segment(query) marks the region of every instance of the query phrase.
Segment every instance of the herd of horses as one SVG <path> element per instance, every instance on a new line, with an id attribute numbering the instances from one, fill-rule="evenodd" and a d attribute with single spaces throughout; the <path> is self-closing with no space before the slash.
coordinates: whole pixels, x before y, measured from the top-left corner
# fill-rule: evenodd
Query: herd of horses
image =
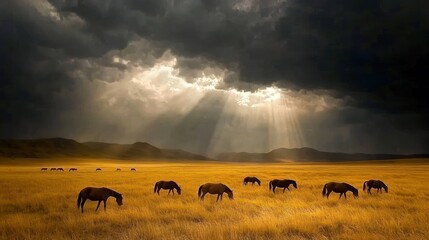
<path id="1" fill-rule="evenodd" d="M 123 203 L 123 195 L 111 189 L 107 188 L 86 187 L 80 191 L 77 200 L 77 205 L 81 210 L 83 214 L 84 205 L 87 200 L 98 201 L 98 204 L 95 210 L 96 212 L 103 200 L 104 205 L 104 210 L 106 210 L 106 202 L 109 197 L 113 196 L 120 207 Z M 234 199 L 232 190 L 224 184 L 220 183 L 207 183 L 202 185 L 198 189 L 198 197 L 202 202 L 206 194 L 218 195 L 217 196 L 216 202 L 223 199 L 222 198 L 225 192 L 230 200 Z M 331 192 L 340 193 L 339 200 L 343 196 L 347 198 L 346 193 L 350 191 L 356 199 L 358 196 L 358 189 L 347 183 L 329 182 L 324 185 L 322 191 L 322 196 L 328 198 Z M 182 191 L 179 185 L 173 181 L 159 181 L 155 183 L 153 192 L 159 195 L 160 189 L 168 190 L 168 196 L 171 192 L 174 196 L 174 189 L 180 196 Z M 297 181 L 288 179 L 274 179 L 269 182 L 269 190 L 275 192 L 275 188 L 283 188 L 283 194 L 287 188 L 290 192 L 289 186 L 291 185 L 298 190 Z M 372 188 L 377 189 L 377 193 L 381 194 L 383 189 L 387 194 L 388 190 L 388 186 L 383 182 L 379 180 L 368 180 L 363 183 L 363 190 L 370 194 Z M 249 183 L 261 185 L 261 181 L 255 177 L 247 177 L 242 181 L 245 186 Z"/>

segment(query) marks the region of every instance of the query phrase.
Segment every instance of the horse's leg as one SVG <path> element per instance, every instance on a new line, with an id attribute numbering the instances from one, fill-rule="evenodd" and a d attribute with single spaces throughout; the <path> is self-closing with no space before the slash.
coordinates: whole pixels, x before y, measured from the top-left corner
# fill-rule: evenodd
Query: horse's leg
<path id="1" fill-rule="evenodd" d="M 288 191 L 290 191 L 289 187 L 287 187 Z"/>
<path id="2" fill-rule="evenodd" d="M 97 211 L 100 205 L 101 201 L 100 199 L 98 202 L 98 204 L 95 210 L 96 211 Z"/>
<path id="3" fill-rule="evenodd" d="M 159 193 L 161 189 L 162 188 L 158 188 L 157 190 L 157 194 L 160 195 Z"/>
<path id="4" fill-rule="evenodd" d="M 169 195 L 170 195 L 171 189 L 169 189 L 168 194 Z"/>
<path id="5" fill-rule="evenodd" d="M 174 189 L 170 189 L 172 190 L 172 195 L 174 195 Z"/>
<path id="6" fill-rule="evenodd" d="M 283 188 L 283 193 L 284 193 L 286 188 Z"/>
<path id="7" fill-rule="evenodd" d="M 273 193 L 275 193 L 275 190 L 276 186 L 273 186 Z"/>
<path id="8" fill-rule="evenodd" d="M 104 211 L 106 211 L 106 200 L 103 200 L 104 206 Z"/>
<path id="9" fill-rule="evenodd" d="M 220 195 L 221 194 L 218 194 L 216 202 L 218 202 Z"/>
<path id="10" fill-rule="evenodd" d="M 346 193 L 345 191 L 344 195 L 345 201 L 346 199 Z"/>
<path id="11" fill-rule="evenodd" d="M 339 199 L 337 200 L 340 200 L 343 194 L 344 193 L 340 193 Z"/>
<path id="12" fill-rule="evenodd" d="M 331 195 L 332 190 L 328 190 L 327 195 L 326 196 L 328 200 L 330 193 Z"/>
<path id="13" fill-rule="evenodd" d="M 368 193 L 371 194 L 372 194 L 370 190 L 371 190 L 371 187 L 368 187 Z"/>
<path id="14" fill-rule="evenodd" d="M 208 192 L 204 192 L 201 197 L 201 201 L 203 201 L 205 196 L 207 193 Z"/>
<path id="15" fill-rule="evenodd" d="M 380 188 L 380 194 L 382 194 L 382 188 Z"/>
<path id="16" fill-rule="evenodd" d="M 86 197 L 85 199 L 84 197 L 81 203 L 81 211 L 83 214 L 84 210 L 84 205 L 86 201 Z"/>
<path id="17" fill-rule="evenodd" d="M 223 196 L 223 192 L 220 196 L 220 200 L 222 201 Z"/>

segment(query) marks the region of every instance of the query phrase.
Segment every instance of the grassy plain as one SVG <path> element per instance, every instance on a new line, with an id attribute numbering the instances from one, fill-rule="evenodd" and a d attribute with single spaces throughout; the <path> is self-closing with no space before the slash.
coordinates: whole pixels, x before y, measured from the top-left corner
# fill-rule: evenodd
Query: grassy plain
<path id="1" fill-rule="evenodd" d="M 345 163 L 311 163 L 307 164 L 287 163 L 256 164 L 204 162 L 133 162 L 118 160 L 79 159 L 19 160 L 0 159 L 0 239 L 7 239 L 429 239 L 429 161 L 396 161 Z M 86 186 L 108 187 L 123 193 L 124 205 L 119 208 L 113 198 L 108 200 L 107 213 L 101 209 L 95 213 L 96 202 L 87 202 L 84 215 L 76 208 L 77 193 Z M 234 191 L 235 200 L 231 201 L 225 196 L 223 202 L 215 203 L 216 195 L 207 195 L 204 202 L 197 200 L 197 188 L 205 182 L 223 182 Z M 354 200 L 349 192 L 348 200 L 338 200 L 338 194 L 332 194 L 329 200 L 322 198 L 322 186 L 329 181 L 342 181 L 350 183 L 359 189 L 360 199 Z M 268 189 L 268 181 L 275 178 L 288 178 L 297 180 L 298 188 L 290 192 L 273 194 Z M 362 182 L 369 179 L 382 179 L 389 185 L 389 193 L 369 196 L 362 192 Z M 153 194 L 153 184 L 159 180 L 175 180 L 182 188 L 182 195 L 168 196 L 166 191 L 162 191 L 160 196 Z M 258 176 L 262 181 L 262 186 L 243 186 L 242 179 L 247 176 Z M 41 172 L 40 167 L 64 167 L 66 172 Z M 68 167 L 78 167 L 78 172 L 68 172 Z M 138 172 L 129 172 L 130 167 L 136 167 Z M 96 167 L 104 168 L 102 172 L 95 172 Z M 121 172 L 114 171 L 118 167 L 122 168 Z"/>

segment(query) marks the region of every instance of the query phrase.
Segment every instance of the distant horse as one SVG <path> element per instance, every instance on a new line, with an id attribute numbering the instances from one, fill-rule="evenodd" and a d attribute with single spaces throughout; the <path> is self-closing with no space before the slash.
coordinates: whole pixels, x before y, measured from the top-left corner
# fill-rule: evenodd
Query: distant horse
<path id="1" fill-rule="evenodd" d="M 121 171 L 121 168 L 117 168 L 116 171 Z"/>
<path id="2" fill-rule="evenodd" d="M 160 190 L 163 189 L 169 189 L 168 195 L 172 192 L 174 196 L 174 190 L 175 188 L 177 192 L 180 196 L 181 194 L 181 189 L 176 182 L 172 181 L 157 181 L 159 182 L 155 183 L 154 190 L 154 194 L 155 192 L 159 195 Z"/>
<path id="3" fill-rule="evenodd" d="M 388 190 L 388 186 L 383 182 L 379 180 L 371 180 L 373 179 L 366 181 L 363 184 L 363 191 L 365 191 L 366 187 L 368 187 L 368 191 L 367 189 L 368 194 L 371 194 L 371 188 L 375 188 L 377 189 L 377 193 L 382 193 L 382 188 L 384 189 L 387 194 Z"/>
<path id="4" fill-rule="evenodd" d="M 72 171 L 77 171 L 77 168 L 71 168 L 70 167 L 69 172 Z"/>
<path id="5" fill-rule="evenodd" d="M 261 182 L 258 178 L 254 177 L 245 177 L 243 181 L 243 184 L 246 185 L 250 182 L 251 182 L 253 186 L 254 185 L 256 181 L 260 187 L 261 183 Z"/>
<path id="6" fill-rule="evenodd" d="M 233 197 L 233 193 L 231 189 L 225 185 L 221 183 L 207 183 L 205 184 L 200 186 L 198 192 L 198 198 L 199 196 L 200 200 L 204 200 L 204 196 L 208 193 L 212 194 L 216 194 L 218 195 L 217 198 L 216 203 L 219 199 L 222 200 L 223 193 L 227 193 L 228 196 L 232 201 Z"/>
<path id="7" fill-rule="evenodd" d="M 326 184 L 325 184 L 322 191 L 322 195 L 327 197 L 328 199 L 330 194 L 333 190 L 336 193 L 340 193 L 340 195 L 339 199 L 341 199 L 341 196 L 344 195 L 345 200 L 346 198 L 346 193 L 347 191 L 351 191 L 353 194 L 354 198 L 358 198 L 358 189 L 355 188 L 349 184 L 345 183 L 330 182 Z"/>
<path id="8" fill-rule="evenodd" d="M 41 171 L 47 171 L 49 169 L 47 168 L 41 168 Z"/>
<path id="9" fill-rule="evenodd" d="M 96 171 L 101 171 L 102 169 L 101 168 L 97 168 Z"/>
<path id="10" fill-rule="evenodd" d="M 283 188 L 283 192 L 284 194 L 286 188 L 287 189 L 290 191 L 289 186 L 290 185 L 292 184 L 297 190 L 297 184 L 295 180 L 283 179 L 284 180 L 275 179 L 269 182 L 269 189 L 273 191 L 274 194 L 275 192 L 276 187 Z"/>
<path id="11" fill-rule="evenodd" d="M 64 169 L 62 168 L 57 168 L 57 171 L 64 171 Z"/>
<path id="12" fill-rule="evenodd" d="M 117 203 L 120 207 L 123 203 L 122 202 L 123 199 L 122 194 L 108 188 L 102 187 L 104 188 L 87 187 L 83 189 L 82 189 L 79 194 L 77 200 L 77 205 L 79 209 L 80 207 L 83 214 L 84 209 L 84 205 L 87 199 L 91 200 L 92 201 L 98 201 L 98 204 L 95 210 L 96 211 L 97 211 L 100 205 L 101 201 L 103 201 L 104 205 L 104 209 L 106 212 L 106 203 L 107 199 L 111 196 L 115 197 Z"/>
<path id="13" fill-rule="evenodd" d="M 50 168 L 50 171 L 56 171 L 58 169 L 54 168 Z"/>
<path id="14" fill-rule="evenodd" d="M 136 169 L 135 168 L 131 168 L 131 171 L 136 171 Z"/>

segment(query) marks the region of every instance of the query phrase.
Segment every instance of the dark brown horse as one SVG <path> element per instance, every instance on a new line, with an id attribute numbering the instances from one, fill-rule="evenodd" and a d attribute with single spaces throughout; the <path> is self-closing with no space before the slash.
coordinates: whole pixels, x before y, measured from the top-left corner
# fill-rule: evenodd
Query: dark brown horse
<path id="1" fill-rule="evenodd" d="M 231 189 L 225 185 L 221 183 L 207 183 L 205 184 L 200 186 L 198 192 L 198 198 L 199 196 L 200 200 L 204 200 L 204 196 L 208 193 L 212 194 L 216 194 L 218 195 L 217 198 L 216 203 L 219 199 L 222 200 L 223 193 L 227 193 L 228 196 L 232 201 L 233 197 L 233 193 Z"/>
<path id="2" fill-rule="evenodd" d="M 297 190 L 297 184 L 295 180 L 285 179 L 281 180 L 277 179 L 275 179 L 269 182 L 269 189 L 273 191 L 274 194 L 275 192 L 276 187 L 283 188 L 283 192 L 284 194 L 286 188 L 287 189 L 290 191 L 289 186 L 292 184 Z"/>
<path id="3" fill-rule="evenodd" d="M 101 168 L 97 168 L 96 171 L 101 171 L 102 169 Z"/>
<path id="4" fill-rule="evenodd" d="M 47 168 L 41 168 L 41 171 L 47 171 L 49 169 Z"/>
<path id="5" fill-rule="evenodd" d="M 50 171 L 56 171 L 58 169 L 54 168 L 50 168 Z"/>
<path id="6" fill-rule="evenodd" d="M 71 168 L 70 167 L 69 172 L 72 171 L 77 171 L 77 168 Z"/>
<path id="7" fill-rule="evenodd" d="M 163 189 L 168 189 L 168 195 L 172 192 L 174 196 L 174 190 L 175 188 L 177 192 L 180 196 L 181 192 L 181 189 L 176 182 L 172 181 L 157 181 L 159 182 L 155 183 L 154 190 L 154 194 L 155 192 L 159 195 L 160 190 Z"/>
<path id="8" fill-rule="evenodd" d="M 123 199 L 122 194 L 108 188 L 102 187 L 104 188 L 87 187 L 83 189 L 82 189 L 79 194 L 77 200 L 77 205 L 79 209 L 80 207 L 83 214 L 84 205 L 87 199 L 88 199 L 92 201 L 98 201 L 98 204 L 95 210 L 96 211 L 97 211 L 100 205 L 101 201 L 103 201 L 104 205 L 104 210 L 106 210 L 106 203 L 107 199 L 111 196 L 115 197 L 117 203 L 120 207 L 123 203 L 122 202 Z"/>
<path id="9" fill-rule="evenodd" d="M 116 171 L 121 171 L 121 168 L 117 168 Z"/>
<path id="10" fill-rule="evenodd" d="M 245 177 L 243 181 L 243 184 L 246 185 L 250 182 L 251 182 L 253 186 L 256 183 L 254 182 L 258 183 L 259 187 L 261 185 L 261 181 L 258 178 L 254 177 Z"/>
<path id="11" fill-rule="evenodd" d="M 373 188 L 377 189 L 377 193 L 382 193 L 382 189 L 384 189 L 387 194 L 388 190 L 388 186 L 383 182 L 379 180 L 368 180 L 363 183 L 363 191 L 365 191 L 367 186 L 368 190 L 367 189 L 368 194 L 371 194 L 371 188 Z"/>
<path id="12" fill-rule="evenodd" d="M 135 168 L 131 168 L 131 171 L 136 171 L 136 169 Z"/>
<path id="13" fill-rule="evenodd" d="M 57 171 L 64 171 L 64 169 L 62 168 L 57 168 Z"/>
<path id="14" fill-rule="evenodd" d="M 340 195 L 339 200 L 343 194 L 345 199 L 346 199 L 346 193 L 347 191 L 351 191 L 353 194 L 354 198 L 358 198 L 358 189 L 355 188 L 349 184 L 345 183 L 330 182 L 326 184 L 325 184 L 322 191 L 322 195 L 327 197 L 328 199 L 330 194 L 333 190 L 336 193 L 340 193 Z"/>

